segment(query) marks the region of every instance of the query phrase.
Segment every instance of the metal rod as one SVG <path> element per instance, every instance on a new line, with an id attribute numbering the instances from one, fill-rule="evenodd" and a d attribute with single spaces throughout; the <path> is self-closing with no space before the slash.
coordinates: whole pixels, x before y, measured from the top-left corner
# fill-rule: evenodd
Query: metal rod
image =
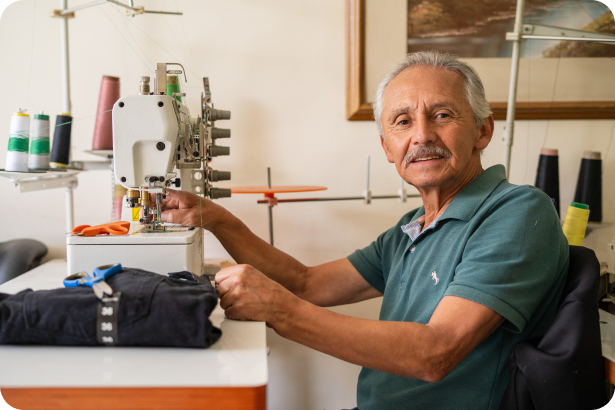
<path id="1" fill-rule="evenodd" d="M 73 190 L 73 186 L 66 186 L 66 196 L 65 194 L 66 201 L 66 232 L 71 232 L 74 227 L 74 211 Z"/>
<path id="2" fill-rule="evenodd" d="M 272 212 L 273 206 L 269 204 L 268 208 L 268 212 L 269 234 L 269 239 L 270 245 L 274 246 L 273 229 L 273 217 Z M 266 179 L 267 189 L 271 189 L 271 176 L 270 167 L 266 167 Z"/>
<path id="3" fill-rule="evenodd" d="M 522 38 L 525 39 L 553 40 L 570 41 L 587 41 L 592 42 L 611 43 L 615 43 L 615 39 L 600 39 L 596 38 L 576 37 L 547 36 L 541 35 L 523 35 Z"/>
<path id="4" fill-rule="evenodd" d="M 507 110 L 506 121 L 504 132 L 504 163 L 506 170 L 506 177 L 510 178 L 510 170 L 511 152 L 514 136 L 514 124 L 516 108 L 516 99 L 520 54 L 521 40 L 521 36 L 523 28 L 523 20 L 525 0 L 517 0 L 517 5 L 515 22 L 514 27 L 514 32 L 518 37 L 514 40 L 513 45 L 509 90 Z"/>
<path id="5" fill-rule="evenodd" d="M 69 57 L 68 21 L 68 18 L 63 18 L 61 22 L 62 57 L 63 101 L 63 112 L 70 114 L 72 113 L 71 109 L 72 109 L 70 97 L 70 80 Z M 62 10 L 65 10 L 67 6 L 67 0 L 61 0 L 61 6 Z"/>
<path id="6" fill-rule="evenodd" d="M 181 12 L 174 12 L 156 11 L 144 10 L 144 13 L 151 14 L 157 14 L 176 15 L 183 15 L 183 13 Z"/>
<path id="7" fill-rule="evenodd" d="M 309 202 L 332 201 L 359 200 L 363 200 L 366 199 L 362 196 L 358 196 L 356 197 L 333 197 L 311 198 L 280 199 L 277 200 L 278 203 L 287 202 Z M 399 195 L 383 195 L 381 196 L 372 196 L 372 199 L 399 199 Z M 413 194 L 411 195 L 406 195 L 406 198 L 420 198 L 420 194 Z M 264 203 L 268 203 L 268 199 L 261 199 L 256 202 L 260 204 Z"/>
<path id="8" fill-rule="evenodd" d="M 141 10 L 141 9 L 133 7 L 133 3 L 131 0 L 129 5 L 115 0 L 98 0 L 70 8 L 63 7 L 62 11 L 60 11 L 59 15 L 66 15 L 74 12 L 80 10 L 92 7 L 98 5 L 108 3 L 112 3 L 130 10 L 137 11 Z M 180 15 L 184 14 L 180 12 L 151 11 L 147 10 L 143 10 L 144 13 L 157 14 Z"/>

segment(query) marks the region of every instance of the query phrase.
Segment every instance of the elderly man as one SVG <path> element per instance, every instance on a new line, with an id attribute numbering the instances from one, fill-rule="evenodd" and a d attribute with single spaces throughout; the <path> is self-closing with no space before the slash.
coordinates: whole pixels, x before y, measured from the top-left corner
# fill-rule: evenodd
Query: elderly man
<path id="1" fill-rule="evenodd" d="M 370 245 L 346 258 L 309 268 L 255 236 L 242 222 L 218 205 L 181 192 L 169 194 L 162 220 L 203 227 L 211 231 L 240 265 L 220 271 L 215 277 L 227 318 L 263 321 L 284 337 L 352 363 L 364 366 L 358 381 L 358 409 L 498 409 L 508 378 L 507 358 L 515 342 L 544 333 L 555 315 L 568 267 L 568 246 L 551 200 L 542 192 L 530 186 L 516 186 L 506 182 L 504 169 L 500 164 L 483 171 L 479 155 L 492 139 L 494 125 L 481 82 L 474 70 L 451 56 L 432 52 L 410 54 L 385 77 L 377 92 L 374 110 L 384 152 L 404 180 L 418 189 L 424 205 L 405 214 L 400 221 Z M 340 315 L 321 307 L 365 301 L 383 295 L 379 322 Z"/>

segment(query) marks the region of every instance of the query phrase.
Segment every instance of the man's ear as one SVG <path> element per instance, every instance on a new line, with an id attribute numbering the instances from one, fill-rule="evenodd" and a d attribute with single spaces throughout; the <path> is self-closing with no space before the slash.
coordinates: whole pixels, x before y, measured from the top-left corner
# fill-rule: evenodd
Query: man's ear
<path id="1" fill-rule="evenodd" d="M 479 128 L 479 135 L 476 141 L 475 146 L 476 150 L 482 150 L 486 148 L 489 144 L 492 138 L 494 131 L 494 121 L 492 116 L 485 119 Z"/>
<path id="2" fill-rule="evenodd" d="M 394 159 L 393 155 L 388 148 L 388 147 L 386 144 L 384 137 L 381 135 L 380 137 L 382 146 L 387 158 L 387 161 L 391 163 L 394 163 Z"/>

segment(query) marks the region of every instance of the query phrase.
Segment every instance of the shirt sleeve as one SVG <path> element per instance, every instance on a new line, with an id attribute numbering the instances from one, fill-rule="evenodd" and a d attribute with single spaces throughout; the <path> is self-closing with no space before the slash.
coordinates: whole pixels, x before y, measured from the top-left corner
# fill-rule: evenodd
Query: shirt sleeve
<path id="1" fill-rule="evenodd" d="M 502 315 L 506 320 L 503 326 L 512 332 L 522 332 L 539 305 L 548 292 L 557 290 L 558 279 L 568 271 L 568 244 L 562 232 L 559 220 L 550 199 L 544 194 L 536 189 L 527 187 L 519 187 L 503 195 L 481 221 L 470 221 L 478 225 L 467 241 L 463 254 L 461 263 L 456 267 L 454 279 L 446 291 L 446 295 L 457 296 L 485 305 Z"/>
<path id="2" fill-rule="evenodd" d="M 383 264 L 383 249 L 384 249 L 387 237 L 392 230 L 389 230 L 380 235 L 377 239 L 368 246 L 362 249 L 357 250 L 347 257 L 351 263 L 369 284 L 381 293 L 384 293 L 385 288 L 385 284 Z"/>

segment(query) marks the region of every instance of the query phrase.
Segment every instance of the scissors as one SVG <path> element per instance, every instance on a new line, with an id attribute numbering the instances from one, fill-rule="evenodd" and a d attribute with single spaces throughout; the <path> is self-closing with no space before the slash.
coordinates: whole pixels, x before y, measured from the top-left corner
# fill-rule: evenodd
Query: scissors
<path id="1" fill-rule="evenodd" d="M 92 288 L 96 296 L 100 299 L 105 295 L 103 294 L 112 295 L 114 290 L 104 281 L 108 278 L 118 273 L 122 270 L 121 264 L 116 264 L 114 265 L 105 265 L 95 268 L 92 275 L 85 272 L 81 272 L 73 274 L 65 278 L 63 281 L 65 287 L 74 287 L 87 286 Z"/>
<path id="2" fill-rule="evenodd" d="M 109 234 L 120 235 L 127 234 L 129 230 L 130 226 L 130 222 L 123 221 L 119 221 L 95 226 L 85 225 L 81 225 L 73 228 L 72 233 L 77 235 L 94 236 L 100 234 Z"/>

